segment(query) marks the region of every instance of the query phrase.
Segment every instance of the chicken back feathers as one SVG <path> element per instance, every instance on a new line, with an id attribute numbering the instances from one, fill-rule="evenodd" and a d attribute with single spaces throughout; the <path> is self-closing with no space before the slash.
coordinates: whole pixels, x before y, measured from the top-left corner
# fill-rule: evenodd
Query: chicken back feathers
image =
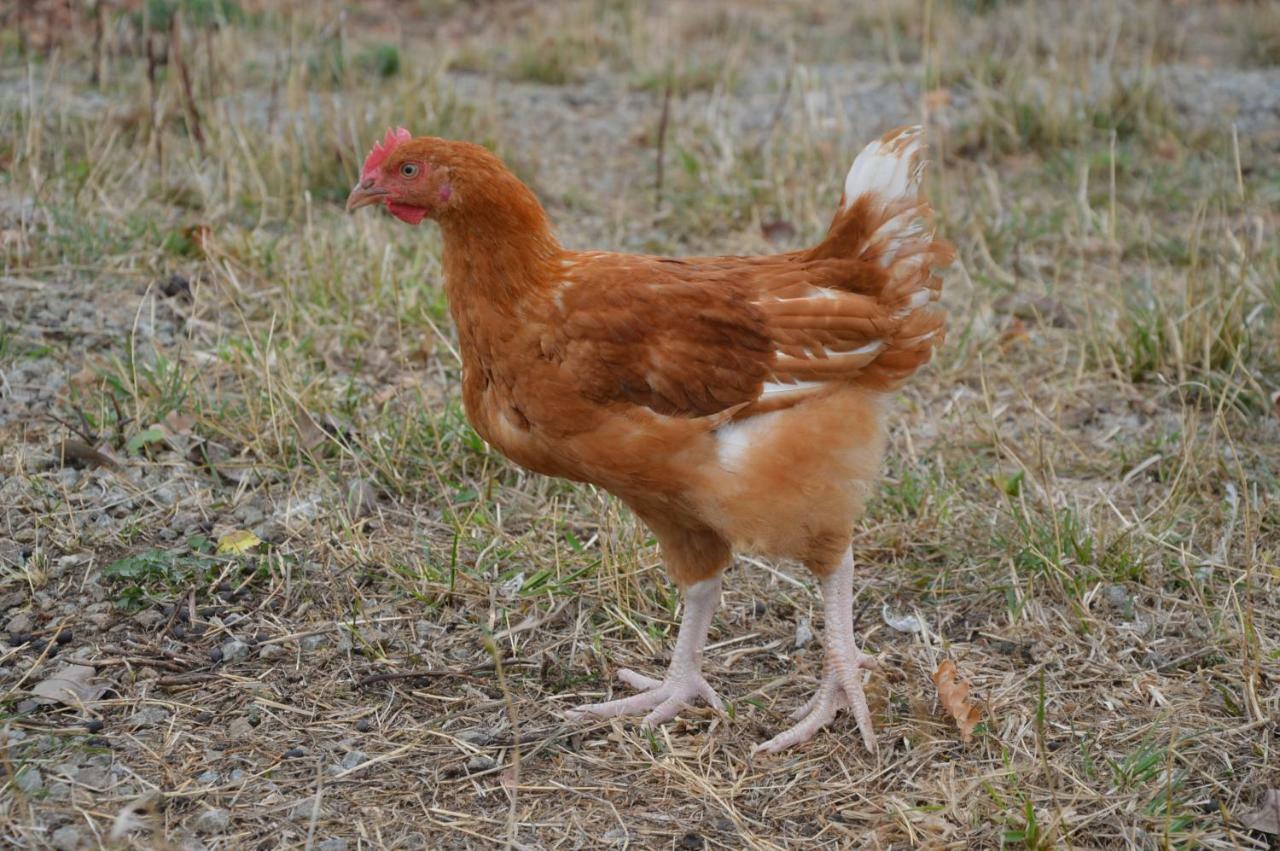
<path id="1" fill-rule="evenodd" d="M 547 354 L 563 357 L 584 380 L 584 392 L 597 401 L 639 404 L 665 415 L 700 417 L 730 411 L 729 418 L 739 419 L 788 407 L 848 384 L 882 391 L 896 387 L 927 361 L 942 339 L 945 314 L 936 305 L 941 285 L 933 270 L 951 261 L 951 248 L 927 230 L 928 206 L 919 196 L 920 128 L 893 131 L 861 152 L 849 172 L 840 206 L 825 239 L 813 249 L 772 256 L 671 259 L 588 253 L 564 263 L 564 277 L 557 298 L 565 314 Z"/>

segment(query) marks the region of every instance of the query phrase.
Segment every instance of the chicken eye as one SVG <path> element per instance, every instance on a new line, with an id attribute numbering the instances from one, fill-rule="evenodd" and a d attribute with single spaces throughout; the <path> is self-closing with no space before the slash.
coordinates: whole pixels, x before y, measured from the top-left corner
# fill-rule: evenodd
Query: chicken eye
<path id="1" fill-rule="evenodd" d="M 401 175 L 407 178 L 411 178 L 416 177 L 419 172 L 419 167 L 416 163 L 406 162 L 401 165 L 400 170 Z"/>

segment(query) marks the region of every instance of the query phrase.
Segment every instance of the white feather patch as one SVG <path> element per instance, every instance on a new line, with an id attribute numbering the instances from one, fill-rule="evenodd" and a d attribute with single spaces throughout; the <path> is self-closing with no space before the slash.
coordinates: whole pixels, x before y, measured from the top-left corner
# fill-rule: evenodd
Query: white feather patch
<path id="1" fill-rule="evenodd" d="M 887 143 L 878 140 L 867 145 L 854 161 L 845 180 L 846 210 L 864 193 L 875 192 L 882 196 L 886 202 L 905 198 L 915 189 L 919 176 L 919 170 L 912 168 L 912 161 L 921 144 L 921 129 L 915 126 Z M 905 144 L 899 144 L 904 137 L 909 137 Z"/>
<path id="2" fill-rule="evenodd" d="M 723 468 L 732 472 L 739 472 L 744 469 L 744 463 L 751 450 L 765 438 L 775 423 L 779 412 L 770 412 L 738 421 L 725 424 L 713 432 L 716 442 L 717 459 Z"/>

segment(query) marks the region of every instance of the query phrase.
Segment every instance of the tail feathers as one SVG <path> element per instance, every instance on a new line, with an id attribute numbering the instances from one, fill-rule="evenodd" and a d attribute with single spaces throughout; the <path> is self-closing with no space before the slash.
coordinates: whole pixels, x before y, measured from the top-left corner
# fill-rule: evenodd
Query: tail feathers
<path id="1" fill-rule="evenodd" d="M 809 288 L 776 293 L 777 300 L 763 305 L 781 345 L 774 373 L 780 383 L 842 380 L 883 390 L 897 386 L 930 359 L 933 348 L 942 341 L 946 314 L 933 303 L 940 297 L 941 283 L 933 271 L 950 263 L 954 252 L 948 243 L 935 237 L 929 222 L 933 212 L 921 194 L 923 135 L 920 127 L 894 129 L 866 147 L 857 157 L 847 175 L 841 203 L 826 238 L 805 256 Z"/>
<path id="2" fill-rule="evenodd" d="M 924 164 L 919 159 L 923 142 L 923 129 L 917 125 L 891 130 L 878 140 L 867 145 L 854 161 L 845 179 L 842 208 L 848 211 L 864 194 L 873 194 L 888 203 L 904 199 L 918 200 L 920 180 Z"/>

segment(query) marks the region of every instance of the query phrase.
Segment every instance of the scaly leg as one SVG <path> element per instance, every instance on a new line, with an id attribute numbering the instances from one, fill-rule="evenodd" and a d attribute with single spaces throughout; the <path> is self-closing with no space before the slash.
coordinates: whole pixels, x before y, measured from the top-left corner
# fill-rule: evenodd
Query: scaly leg
<path id="1" fill-rule="evenodd" d="M 791 728 L 760 745 L 755 749 L 777 752 L 806 741 L 833 719 L 838 709 L 847 708 L 852 710 L 867 749 L 874 752 L 876 748 L 870 712 L 865 698 L 862 681 L 862 669 L 876 667 L 875 658 L 862 653 L 856 645 L 853 630 L 853 569 L 851 547 L 837 569 L 822 579 L 825 620 L 824 638 L 826 649 L 823 678 L 812 698 L 791 717 L 798 722 Z"/>
<path id="2" fill-rule="evenodd" d="M 671 663 L 665 679 L 657 680 L 626 669 L 618 670 L 618 677 L 632 687 L 642 690 L 640 694 L 601 703 L 585 705 L 569 711 L 571 717 L 593 716 L 610 717 L 648 712 L 642 723 L 642 727 L 651 728 L 674 718 L 680 710 L 694 699 L 700 697 L 716 710 L 723 710 L 723 703 L 701 674 L 702 653 L 712 617 L 718 607 L 721 589 L 721 577 L 717 577 L 691 585 L 685 592 L 685 609 Z"/>

